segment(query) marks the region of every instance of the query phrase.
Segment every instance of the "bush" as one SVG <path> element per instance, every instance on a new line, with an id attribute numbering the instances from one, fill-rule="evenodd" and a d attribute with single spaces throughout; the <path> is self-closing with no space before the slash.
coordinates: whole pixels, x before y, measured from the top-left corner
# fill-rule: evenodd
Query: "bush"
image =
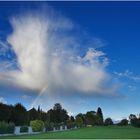
<path id="1" fill-rule="evenodd" d="M 14 123 L 7 123 L 3 121 L 4 122 L 0 122 L 0 134 L 5 134 L 14 133 L 15 127 Z"/>
<path id="2" fill-rule="evenodd" d="M 33 131 L 36 132 L 43 131 L 44 126 L 44 122 L 40 120 L 35 120 L 30 122 L 30 126 L 31 126 Z"/>
<path id="3" fill-rule="evenodd" d="M 28 126 L 22 126 L 21 125 L 20 130 L 21 133 L 28 132 Z"/>

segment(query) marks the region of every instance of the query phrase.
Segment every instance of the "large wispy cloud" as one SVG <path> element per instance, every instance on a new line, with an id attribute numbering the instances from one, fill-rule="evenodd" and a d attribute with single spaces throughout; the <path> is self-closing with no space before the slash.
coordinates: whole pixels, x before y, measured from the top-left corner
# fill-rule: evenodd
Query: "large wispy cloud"
<path id="1" fill-rule="evenodd" d="M 39 94 L 60 95 L 69 95 L 74 94 L 91 95 L 108 96 L 112 96 L 116 94 L 116 86 L 112 85 L 111 75 L 106 71 L 109 61 L 105 53 L 100 50 L 94 49 L 101 46 L 101 41 L 93 38 L 93 43 L 84 43 L 77 37 L 74 34 L 75 29 L 74 27 L 74 23 L 68 19 L 59 15 L 52 14 L 46 13 L 41 15 L 39 14 L 28 14 L 16 16 L 11 19 L 11 24 L 14 31 L 8 36 L 7 41 L 10 45 L 15 53 L 16 57 L 17 68 L 13 70 L 5 71 L 4 66 L 3 69 L 0 73 L 0 81 L 6 84 L 9 83 L 15 86 L 32 90 L 36 90 Z M 83 54 L 82 48 L 87 48 L 87 49 Z M 5 63 L 6 69 L 10 64 Z M 4 62 L 0 62 L 3 66 Z M 83 45 L 87 45 L 86 47 Z"/>

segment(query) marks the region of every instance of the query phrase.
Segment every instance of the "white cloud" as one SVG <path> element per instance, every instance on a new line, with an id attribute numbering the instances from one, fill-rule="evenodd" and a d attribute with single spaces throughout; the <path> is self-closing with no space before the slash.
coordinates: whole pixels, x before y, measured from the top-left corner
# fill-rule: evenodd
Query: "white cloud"
<path id="1" fill-rule="evenodd" d="M 6 72 L 4 71 L 0 72 L 0 81 L 8 83 L 32 90 L 39 90 L 40 94 L 59 95 L 69 95 L 73 93 L 76 94 L 91 95 L 108 96 L 112 96 L 116 94 L 116 88 L 111 82 L 111 76 L 106 72 L 106 68 L 109 62 L 107 57 L 105 53 L 96 49 L 93 49 L 97 47 L 92 45 L 92 48 L 88 48 L 83 57 L 75 51 L 75 48 L 82 49 L 82 44 L 76 41 L 76 37 L 68 33 L 75 27 L 68 19 L 53 15 L 56 18 L 50 18 L 50 16 L 45 16 L 33 15 L 27 14 L 27 15 L 17 17 L 12 19 L 11 22 L 13 29 L 13 33 L 7 38 L 8 42 L 12 47 L 17 57 L 17 64 L 19 69 Z"/>
<path id="2" fill-rule="evenodd" d="M 27 95 L 23 95 L 22 98 L 25 99 L 29 99 L 31 97 Z"/>
<path id="3" fill-rule="evenodd" d="M 120 77 L 125 77 L 131 80 L 138 81 L 140 80 L 140 75 L 134 75 L 133 72 L 132 72 L 128 70 L 124 71 L 126 72 L 114 72 L 114 74 Z"/>
<path id="4" fill-rule="evenodd" d="M 7 101 L 2 97 L 0 97 L 0 103 L 8 104 L 7 103 Z"/>

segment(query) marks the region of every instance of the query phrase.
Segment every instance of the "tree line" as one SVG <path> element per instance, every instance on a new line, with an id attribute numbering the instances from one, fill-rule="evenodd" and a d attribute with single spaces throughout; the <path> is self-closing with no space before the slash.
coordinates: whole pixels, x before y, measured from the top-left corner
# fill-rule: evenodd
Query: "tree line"
<path id="1" fill-rule="evenodd" d="M 48 127 L 53 124 L 53 125 L 57 126 L 58 125 L 63 125 L 61 124 L 67 125 L 68 128 L 70 128 L 74 126 L 83 127 L 81 126 L 86 126 L 101 125 L 99 126 L 106 125 L 113 125 L 113 122 L 111 118 L 106 118 L 104 121 L 102 109 L 99 107 L 98 106 L 97 111 L 89 111 L 84 114 L 80 113 L 75 116 L 76 117 L 68 115 L 68 113 L 66 109 L 62 108 L 61 104 L 57 103 L 54 106 L 54 107 L 46 112 L 41 109 L 39 105 L 38 109 L 33 108 L 29 110 L 28 110 L 20 103 L 15 104 L 14 106 L 1 103 L 0 104 L 0 119 L 1 123 L 3 121 L 8 123 L 12 122 L 13 123 L 17 126 L 20 126 L 29 125 L 31 121 L 38 120 L 40 120 L 44 122 Z M 136 127 L 140 127 L 140 117 L 136 117 L 134 114 L 130 114 L 129 118 L 131 125 L 135 126 Z M 123 119 L 117 124 L 120 125 L 128 125 L 128 121 L 127 119 Z"/>
<path id="2" fill-rule="evenodd" d="M 0 121 L 4 121 L 10 123 L 8 122 L 13 122 L 16 126 L 29 125 L 30 123 L 30 121 L 37 120 L 41 120 L 44 122 L 48 122 L 56 124 L 62 123 L 66 124 L 70 124 L 69 125 L 75 122 L 80 126 L 85 125 L 102 125 L 103 123 L 103 116 L 101 108 L 99 108 L 98 107 L 97 112 L 93 111 L 90 111 L 85 114 L 79 113 L 76 117 L 72 116 L 69 116 L 67 110 L 63 109 L 61 105 L 62 104 L 56 103 L 54 106 L 54 107 L 46 112 L 42 111 L 42 110 L 39 105 L 38 109 L 33 108 L 29 110 L 28 110 L 20 103 L 15 104 L 14 106 L 1 103 L 0 104 Z"/>

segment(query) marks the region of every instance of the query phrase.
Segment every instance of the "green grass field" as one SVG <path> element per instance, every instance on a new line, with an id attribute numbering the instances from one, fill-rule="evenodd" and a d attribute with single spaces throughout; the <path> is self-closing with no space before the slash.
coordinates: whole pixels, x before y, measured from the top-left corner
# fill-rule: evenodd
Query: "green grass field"
<path id="1" fill-rule="evenodd" d="M 96 127 L 84 128 L 73 130 L 64 131 L 58 132 L 50 132 L 41 134 L 31 135 L 14 136 L 2 137 L 0 138 L 4 138 L 8 139 L 10 138 L 17 139 L 15 138 L 20 139 L 24 138 L 31 139 L 42 139 L 46 138 L 51 139 L 88 139 L 92 138 L 99 139 L 105 138 L 103 139 L 131 139 L 140 139 L 140 130 L 139 128 L 135 128 L 130 126 L 121 127 L 121 126 L 106 126 L 102 127 Z"/>

